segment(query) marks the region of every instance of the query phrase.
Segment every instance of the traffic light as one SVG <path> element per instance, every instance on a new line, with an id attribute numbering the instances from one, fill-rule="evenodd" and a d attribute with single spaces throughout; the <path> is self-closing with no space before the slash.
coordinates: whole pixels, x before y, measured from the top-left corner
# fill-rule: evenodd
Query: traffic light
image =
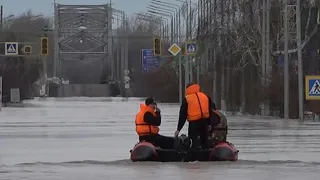
<path id="1" fill-rule="evenodd" d="M 32 52 L 32 46 L 24 46 L 23 48 L 23 52 L 26 54 L 31 54 Z"/>
<path id="2" fill-rule="evenodd" d="M 48 37 L 41 37 L 41 55 L 43 56 L 47 56 L 48 54 L 48 48 L 49 46 Z"/>
<path id="3" fill-rule="evenodd" d="M 154 56 L 161 56 L 162 54 L 162 46 L 161 39 L 159 38 L 155 38 L 154 37 L 153 42 Z"/>

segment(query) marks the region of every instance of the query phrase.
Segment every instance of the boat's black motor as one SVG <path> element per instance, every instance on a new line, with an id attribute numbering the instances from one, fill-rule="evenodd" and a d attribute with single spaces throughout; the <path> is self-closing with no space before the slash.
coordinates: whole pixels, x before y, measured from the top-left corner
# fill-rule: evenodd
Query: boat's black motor
<path id="1" fill-rule="evenodd" d="M 190 138 L 183 134 L 181 136 L 177 138 L 177 150 L 181 152 L 185 152 L 189 150 L 192 145 L 192 142 Z"/>

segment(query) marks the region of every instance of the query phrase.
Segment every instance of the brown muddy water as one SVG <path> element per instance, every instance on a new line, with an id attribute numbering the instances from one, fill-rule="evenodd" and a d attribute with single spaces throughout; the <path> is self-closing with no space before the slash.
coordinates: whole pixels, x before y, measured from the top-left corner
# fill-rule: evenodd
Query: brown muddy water
<path id="1" fill-rule="evenodd" d="M 299 122 L 294 120 L 286 121 L 280 119 L 242 116 L 229 116 L 229 139 L 240 151 L 238 162 L 201 162 L 179 163 L 159 163 L 155 162 L 133 163 L 129 160 L 129 151 L 137 141 L 134 124 L 134 117 L 142 101 L 138 98 L 125 99 L 121 98 L 56 98 L 38 99 L 26 102 L 23 107 L 6 107 L 0 113 L 0 180 L 73 180 L 123 180 L 127 179 L 134 180 L 148 179 L 157 180 L 211 180 L 215 179 L 232 180 L 284 180 L 319 179 L 320 171 L 320 122 Z M 177 123 L 179 106 L 175 104 L 158 104 L 163 113 L 163 121 L 160 132 L 165 135 L 173 135 Z M 186 133 L 187 123 L 182 133 Z"/>

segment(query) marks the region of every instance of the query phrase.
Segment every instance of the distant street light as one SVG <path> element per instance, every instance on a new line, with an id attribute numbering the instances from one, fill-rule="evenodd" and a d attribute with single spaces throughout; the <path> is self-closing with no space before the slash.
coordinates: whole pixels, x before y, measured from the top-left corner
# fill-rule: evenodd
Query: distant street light
<path id="1" fill-rule="evenodd" d="M 173 43 L 173 37 L 174 39 L 173 34 L 174 30 L 173 23 L 173 13 L 165 12 L 160 10 L 156 10 L 155 8 L 150 8 L 149 6 L 149 8 L 154 10 L 150 10 L 146 11 L 154 15 L 158 15 L 165 16 L 171 18 L 171 37 L 170 39 Z"/>
<path id="2" fill-rule="evenodd" d="M 43 17 L 43 15 L 40 15 L 27 17 L 13 18 L 16 16 L 13 15 L 11 15 L 9 16 L 5 18 L 4 17 L 4 22 L 8 23 L 9 22 L 16 20 L 28 20 L 36 18 Z"/>

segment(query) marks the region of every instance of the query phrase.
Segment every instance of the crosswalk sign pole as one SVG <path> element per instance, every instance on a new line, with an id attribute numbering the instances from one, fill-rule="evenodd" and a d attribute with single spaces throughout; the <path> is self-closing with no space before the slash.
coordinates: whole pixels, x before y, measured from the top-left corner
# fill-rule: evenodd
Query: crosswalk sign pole
<path id="1" fill-rule="evenodd" d="M 181 52 L 177 55 L 179 56 L 178 59 L 179 57 L 178 63 L 179 61 L 179 102 L 181 105 L 182 101 L 182 95 L 183 97 L 182 92 L 182 63 L 181 56 Z"/>

